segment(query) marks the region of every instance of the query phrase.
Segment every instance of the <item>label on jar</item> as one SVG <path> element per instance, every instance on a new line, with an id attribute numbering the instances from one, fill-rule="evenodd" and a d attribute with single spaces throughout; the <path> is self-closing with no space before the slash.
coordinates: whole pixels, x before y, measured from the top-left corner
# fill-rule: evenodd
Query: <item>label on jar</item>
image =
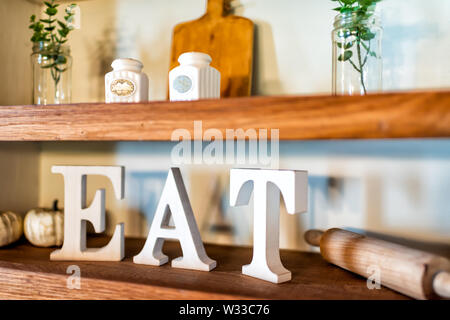
<path id="1" fill-rule="evenodd" d="M 112 94 L 122 97 L 130 96 L 133 95 L 136 90 L 136 85 L 131 80 L 125 79 L 116 79 L 111 83 L 110 90 Z"/>
<path id="2" fill-rule="evenodd" d="M 181 76 L 176 77 L 174 81 L 173 82 L 173 88 L 178 92 L 182 94 L 188 92 L 192 87 L 192 81 L 188 76 L 184 75 L 179 75 Z"/>

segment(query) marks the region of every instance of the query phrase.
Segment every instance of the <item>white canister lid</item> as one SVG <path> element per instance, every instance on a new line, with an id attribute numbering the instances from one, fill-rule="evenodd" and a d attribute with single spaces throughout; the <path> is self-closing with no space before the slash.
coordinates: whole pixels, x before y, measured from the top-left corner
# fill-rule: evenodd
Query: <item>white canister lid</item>
<path id="1" fill-rule="evenodd" d="M 129 70 L 137 72 L 141 72 L 143 68 L 143 64 L 138 60 L 130 58 L 120 58 L 115 60 L 114 60 L 111 65 L 114 70 L 114 71 L 125 70 Z"/>
<path id="2" fill-rule="evenodd" d="M 182 65 L 208 65 L 210 64 L 212 60 L 211 56 L 205 53 L 197 52 L 187 52 L 182 54 L 181 54 L 178 59 L 179 63 Z"/>

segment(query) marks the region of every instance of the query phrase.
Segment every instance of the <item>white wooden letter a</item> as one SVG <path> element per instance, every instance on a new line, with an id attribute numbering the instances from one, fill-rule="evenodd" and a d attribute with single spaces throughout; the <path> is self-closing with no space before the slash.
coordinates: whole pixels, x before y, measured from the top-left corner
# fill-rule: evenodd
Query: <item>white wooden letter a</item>
<path id="1" fill-rule="evenodd" d="M 288 213 L 298 213 L 307 211 L 307 171 L 281 170 L 241 169 L 231 169 L 230 174 L 230 204 L 233 206 L 248 205 L 253 188 L 254 198 L 254 223 L 253 256 L 251 264 L 243 266 L 242 270 L 243 274 L 275 283 L 281 283 L 291 280 L 291 272 L 282 265 L 279 253 L 280 190 L 283 196 Z"/>
<path id="2" fill-rule="evenodd" d="M 166 238 L 179 240 L 183 252 L 183 256 L 172 260 L 172 267 L 206 271 L 210 271 L 216 267 L 216 262 L 208 257 L 204 248 L 191 206 L 179 168 L 171 168 L 168 175 L 146 242 L 142 250 L 133 260 L 135 264 L 143 264 L 159 266 L 168 262 L 168 257 L 162 251 L 163 243 Z M 173 214 L 172 215 L 175 227 L 168 226 L 170 218 L 169 213 Z"/>
<path id="3" fill-rule="evenodd" d="M 102 175 L 107 177 L 111 180 L 117 199 L 123 199 L 124 195 L 124 167 L 116 166 L 52 166 L 52 172 L 64 175 L 64 192 L 65 196 L 64 207 L 64 240 L 62 248 L 51 253 L 50 260 L 61 260 L 110 261 L 121 261 L 124 257 L 124 224 L 121 223 L 116 226 L 113 236 L 108 245 L 101 248 L 86 248 L 86 221 L 90 221 L 93 225 L 96 232 L 103 232 L 105 229 L 105 189 L 96 190 L 95 196 L 90 207 L 86 207 L 86 181 L 87 175 Z"/>

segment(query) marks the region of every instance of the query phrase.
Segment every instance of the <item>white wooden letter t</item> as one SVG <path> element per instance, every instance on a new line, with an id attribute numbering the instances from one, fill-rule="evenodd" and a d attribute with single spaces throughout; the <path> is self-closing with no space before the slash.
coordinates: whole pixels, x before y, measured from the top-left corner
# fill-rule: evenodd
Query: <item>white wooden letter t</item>
<path id="1" fill-rule="evenodd" d="M 159 266 L 168 262 L 168 257 L 162 251 L 163 243 L 166 238 L 179 240 L 183 252 L 183 256 L 172 260 L 172 267 L 206 271 L 210 271 L 216 267 L 216 262 L 208 257 L 204 248 L 191 206 L 183 181 L 179 168 L 171 168 L 168 175 L 154 218 L 150 228 L 147 240 L 142 250 L 133 260 L 135 264 L 143 264 Z M 172 215 L 175 227 L 169 226 L 170 217 L 169 213 L 173 214 Z"/>
<path id="2" fill-rule="evenodd" d="M 235 206 L 248 205 L 253 188 L 254 198 L 254 224 L 253 247 L 253 257 L 250 264 L 242 267 L 243 274 L 275 283 L 281 283 L 291 280 L 291 272 L 283 267 L 280 259 L 279 248 L 280 190 L 285 202 L 287 212 L 291 214 L 305 212 L 307 208 L 307 171 L 281 170 L 242 169 L 231 169 L 230 174 L 230 205 Z"/>
<path id="3" fill-rule="evenodd" d="M 90 221 L 93 225 L 96 232 L 103 232 L 105 229 L 105 189 L 96 190 L 95 196 L 90 207 L 86 207 L 86 183 L 87 175 L 102 175 L 107 177 L 111 180 L 117 199 L 124 199 L 124 167 L 116 166 L 52 166 L 52 172 L 62 174 L 64 178 L 64 240 L 62 248 L 51 253 L 50 260 L 97 261 L 121 261 L 124 257 L 124 224 L 120 223 L 116 227 L 112 238 L 108 244 L 101 248 L 86 248 L 86 221 Z"/>

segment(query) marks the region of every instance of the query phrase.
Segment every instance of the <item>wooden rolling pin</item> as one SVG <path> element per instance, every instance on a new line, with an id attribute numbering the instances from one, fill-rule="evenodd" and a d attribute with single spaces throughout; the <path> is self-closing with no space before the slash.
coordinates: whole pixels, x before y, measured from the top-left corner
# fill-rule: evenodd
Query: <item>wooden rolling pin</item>
<path id="1" fill-rule="evenodd" d="M 417 299 L 433 299 L 450 298 L 450 261 L 442 257 L 418 250 L 340 229 L 334 228 L 324 232 L 317 230 L 310 230 L 305 233 L 305 240 L 311 245 L 320 247 L 320 252 L 324 259 L 331 263 L 367 278 L 373 274 L 373 267 L 378 267 L 380 272 L 380 281 L 382 285 Z"/>

